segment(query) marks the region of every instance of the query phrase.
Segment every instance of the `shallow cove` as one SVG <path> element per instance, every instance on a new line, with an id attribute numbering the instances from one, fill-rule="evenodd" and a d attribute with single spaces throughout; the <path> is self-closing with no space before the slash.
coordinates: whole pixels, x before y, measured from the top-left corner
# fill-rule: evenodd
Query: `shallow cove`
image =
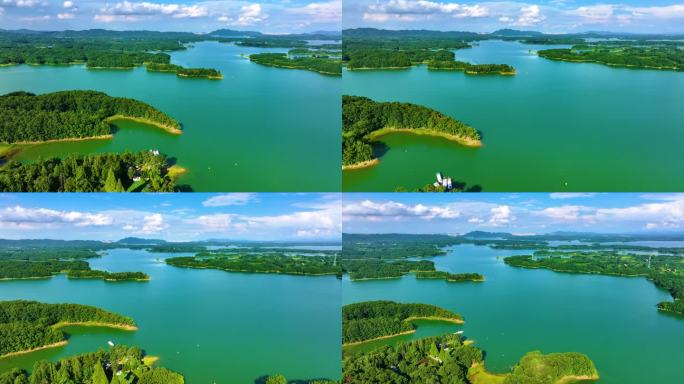
<path id="1" fill-rule="evenodd" d="M 118 131 L 112 140 L 50 143 L 28 147 L 13 158 L 23 161 L 31 161 L 40 157 L 63 156 L 73 152 L 94 153 L 157 149 L 175 159 L 189 171 L 178 180 L 178 184 L 188 184 L 196 191 L 339 191 L 341 173 L 340 132 L 341 126 L 340 79 L 307 71 L 267 67 L 253 63 L 239 55 L 263 52 L 284 52 L 288 50 L 252 48 L 212 42 L 202 42 L 187 50 L 171 53 L 173 63 L 190 67 L 209 67 L 219 69 L 225 78 L 218 80 L 180 78 L 170 73 L 147 72 L 144 67 L 128 70 L 86 70 L 83 65 L 65 66 L 16 66 L 0 68 L 0 94 L 21 90 L 38 93 L 72 89 L 91 89 L 105 92 L 112 96 L 135 98 L 150 104 L 180 121 L 183 129 L 182 135 L 169 134 L 160 129 L 133 122 L 117 122 Z"/>
<path id="2" fill-rule="evenodd" d="M 684 141 L 684 108 L 684 73 L 609 67 L 598 64 L 570 63 L 547 60 L 528 52 L 549 48 L 544 46 L 498 41 L 482 41 L 475 48 L 455 51 L 457 59 L 477 63 L 507 63 L 518 69 L 515 76 L 469 76 L 460 72 L 428 71 L 425 65 L 402 71 L 344 71 L 343 94 L 369 97 L 377 101 L 411 102 L 435 109 L 470 125 L 482 132 L 483 148 L 465 148 L 439 138 L 412 136 L 400 133 L 384 136 L 381 141 L 388 147 L 377 166 L 343 172 L 343 189 L 347 191 L 392 191 L 399 185 L 411 190 L 433 182 L 435 172 L 441 171 L 455 180 L 472 185 L 481 185 L 485 191 L 675 191 L 684 189 L 684 178 L 677 177 L 684 162 L 679 153 L 680 144 Z"/>
<path id="3" fill-rule="evenodd" d="M 89 260 L 93 268 L 114 271 L 139 270 L 151 275 L 151 281 L 110 283 L 91 280 L 69 280 L 62 276 L 44 280 L 0 281 L 0 300 L 30 299 L 53 303 L 66 302 L 92 305 L 133 317 L 140 330 L 133 332 L 101 328 L 67 327 L 63 330 L 72 336 L 66 346 L 0 360 L 0 373 L 15 367 L 30 368 L 37 359 L 55 359 L 107 347 L 108 339 L 118 344 L 139 345 L 151 355 L 160 357 L 159 364 L 184 374 L 189 384 L 212 383 L 253 383 L 257 377 L 268 374 L 282 373 L 293 380 L 323 377 L 338 379 L 340 375 L 340 336 L 341 332 L 340 281 L 333 276 L 319 277 L 232 273 L 220 271 L 173 268 L 155 260 L 184 254 L 159 254 L 136 250 L 119 249 L 109 251 L 103 258 Z"/>
<path id="4" fill-rule="evenodd" d="M 574 351 L 587 354 L 595 363 L 601 377 L 600 383 L 625 384 L 638 384 L 650 382 L 669 383 L 677 382 L 684 374 L 684 368 L 681 364 L 681 346 L 684 341 L 684 318 L 659 313 L 656 308 L 657 302 L 672 299 L 668 293 L 658 289 L 646 279 L 564 274 L 543 270 L 530 270 L 508 267 L 498 258 L 516 254 L 529 254 L 525 251 L 494 250 L 488 247 L 464 245 L 451 248 L 446 256 L 431 258 L 439 269 L 455 273 L 464 272 L 477 272 L 485 275 L 486 281 L 481 283 L 448 283 L 443 281 L 417 280 L 411 275 L 400 279 L 352 282 L 345 277 L 343 281 L 343 304 L 371 300 L 392 300 L 400 302 L 420 302 L 440 306 L 463 315 L 465 322 L 462 326 L 425 322 L 418 325 L 417 334 L 402 336 L 402 341 L 464 329 L 464 337 L 475 341 L 475 345 L 486 350 L 486 369 L 496 372 L 507 372 L 526 352 L 540 350 L 545 353 Z"/>

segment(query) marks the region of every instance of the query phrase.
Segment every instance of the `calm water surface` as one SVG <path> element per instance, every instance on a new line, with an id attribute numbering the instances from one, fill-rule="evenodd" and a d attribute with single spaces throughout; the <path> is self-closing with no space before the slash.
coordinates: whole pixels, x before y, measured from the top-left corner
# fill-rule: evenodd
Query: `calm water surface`
<path id="1" fill-rule="evenodd" d="M 97 328 L 70 328 L 66 331 L 72 335 L 67 346 L 0 360 L 0 372 L 15 367 L 30 368 L 37 359 L 55 359 L 107 347 L 107 341 L 140 346 L 150 354 L 160 357 L 160 364 L 184 374 L 189 384 L 220 383 L 252 383 L 261 375 L 281 373 L 292 379 L 330 378 L 338 379 L 340 375 L 341 283 L 334 277 L 302 277 L 281 275 L 229 273 L 221 271 L 173 268 L 156 259 L 177 256 L 124 249 L 108 251 L 106 256 L 91 260 L 91 267 L 113 271 L 142 270 L 152 276 L 149 283 L 124 282 L 119 283 L 85 280 L 69 280 L 62 276 L 50 279 L 0 282 L 0 300 L 30 299 L 53 303 L 67 302 L 92 305 L 133 317 L 139 326 L 139 331 L 129 332 Z"/>
<path id="2" fill-rule="evenodd" d="M 128 122 L 120 124 L 114 139 L 64 143 L 51 143 L 30 147 L 16 157 L 20 160 L 33 160 L 39 157 L 62 156 L 74 152 L 85 153 L 157 149 L 177 159 L 178 163 L 190 171 L 177 182 L 189 185 L 197 191 L 340 191 L 340 140 L 341 114 L 340 99 L 341 79 L 307 71 L 271 68 L 252 63 L 240 54 L 287 50 L 251 48 L 213 42 L 202 42 L 185 51 L 172 53 L 172 62 L 183 66 L 218 68 L 224 75 L 223 80 L 186 79 L 163 73 L 147 73 L 144 68 L 129 70 L 87 70 L 82 66 L 21 66 L 0 68 L 0 94 L 21 90 L 39 93 L 78 89 L 89 89 L 102 91 L 114 96 L 135 98 L 148 103 L 169 114 L 183 124 L 184 133 L 180 136 L 170 135 L 156 128 Z"/>
<path id="3" fill-rule="evenodd" d="M 530 52 L 548 48 L 548 46 L 525 45 L 517 42 L 483 41 L 476 48 L 456 51 L 457 59 L 477 63 L 508 63 L 518 70 L 517 76 L 467 76 L 459 72 L 432 72 L 421 66 L 409 70 L 389 71 L 345 71 L 343 85 L 344 94 L 367 96 L 379 101 L 411 102 L 432 108 L 469 124 L 482 132 L 484 147 L 476 149 L 463 147 L 443 139 L 397 133 L 382 138 L 388 149 L 376 167 L 343 172 L 343 189 L 350 191 L 392 191 L 400 185 L 410 190 L 433 182 L 437 170 L 469 185 L 479 185 L 486 191 L 677 191 L 684 189 L 684 179 L 680 175 L 684 162 L 680 148 L 684 138 L 684 73 L 678 72 L 614 68 L 596 64 L 559 62 L 543 59 Z"/>
<path id="4" fill-rule="evenodd" d="M 418 333 L 404 338 L 408 339 L 464 330 L 464 336 L 475 341 L 477 346 L 486 351 L 486 367 L 492 371 L 505 372 L 527 352 L 538 349 L 545 353 L 575 351 L 587 354 L 595 363 L 602 378 L 599 382 L 616 384 L 679 383 L 684 375 L 681 346 L 684 342 L 684 319 L 659 313 L 655 306 L 660 301 L 672 299 L 668 293 L 658 289 L 646 279 L 564 274 L 543 270 L 518 269 L 504 265 L 502 258 L 513 254 L 528 254 L 530 251 L 507 251 L 469 245 L 453 247 L 446 256 L 432 258 L 438 269 L 454 272 L 476 272 L 485 274 L 485 283 L 449 283 L 442 281 L 416 280 L 412 275 L 401 279 L 354 282 L 343 280 L 343 304 L 371 300 L 388 300 L 434 304 L 462 314 L 466 321 L 463 326 L 423 323 L 419 324 Z"/>

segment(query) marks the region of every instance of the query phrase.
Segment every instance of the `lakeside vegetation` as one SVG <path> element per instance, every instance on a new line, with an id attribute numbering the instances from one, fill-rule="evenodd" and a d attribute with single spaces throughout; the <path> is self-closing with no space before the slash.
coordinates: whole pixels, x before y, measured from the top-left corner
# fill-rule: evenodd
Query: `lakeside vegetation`
<path id="1" fill-rule="evenodd" d="M 464 145 L 477 146 L 481 145 L 479 133 L 473 128 L 464 123 L 431 109 L 410 103 L 388 102 L 383 103 L 374 101 L 365 97 L 343 95 L 342 108 L 343 112 L 342 147 L 343 168 L 366 162 L 373 161 L 377 157 L 373 149 L 372 142 L 379 137 L 384 134 L 396 131 L 405 131 L 415 133 L 431 134 L 447 138 Z"/>
<path id="2" fill-rule="evenodd" d="M 409 68 L 415 65 L 435 61 L 453 61 L 455 57 L 453 52 L 446 50 L 432 50 L 428 49 L 408 50 L 400 50 L 376 48 L 366 48 L 364 49 L 347 49 L 344 54 L 345 63 L 349 70 L 375 69 L 400 69 Z"/>
<path id="3" fill-rule="evenodd" d="M 464 322 L 462 316 L 437 306 L 426 304 L 405 304 L 388 301 L 371 301 L 345 305 L 342 309 L 342 338 L 343 344 L 352 344 L 402 334 L 414 332 L 416 327 L 411 321 L 421 319 L 452 322 L 460 324 Z"/>
<path id="4" fill-rule="evenodd" d="M 179 65 L 164 63 L 149 63 L 145 65 L 148 72 L 164 72 L 175 73 L 178 77 L 194 78 L 223 79 L 221 72 L 215 69 L 207 68 L 186 68 Z"/>
<path id="5" fill-rule="evenodd" d="M 466 74 L 473 75 L 495 74 L 502 75 L 516 75 L 516 70 L 512 66 L 505 64 L 472 64 L 460 61 L 446 61 L 432 60 L 427 63 L 427 68 L 430 70 L 451 70 L 462 71 Z"/>
<path id="6" fill-rule="evenodd" d="M 483 282 L 485 279 L 483 275 L 476 273 L 458 273 L 456 274 L 443 271 L 419 271 L 415 273 L 416 279 L 442 279 L 448 282 Z"/>
<path id="7" fill-rule="evenodd" d="M 166 259 L 166 263 L 175 267 L 219 269 L 229 272 L 268 273 L 317 276 L 322 275 L 341 275 L 341 268 L 337 262 L 337 253 L 324 256 L 300 255 L 287 255 L 283 253 L 263 251 L 256 254 L 246 254 L 239 251 L 228 253 L 199 252 L 195 257 L 176 257 Z"/>
<path id="8" fill-rule="evenodd" d="M 530 255 L 513 256 L 503 259 L 507 265 L 524 268 L 543 268 L 558 272 L 611 275 L 629 277 L 644 276 L 658 287 L 666 290 L 673 296 L 674 302 L 663 302 L 658 304 L 658 309 L 684 315 L 684 271 L 682 267 L 684 259 L 680 256 L 641 254 L 626 254 L 614 251 L 598 251 L 592 252 L 570 251 L 550 251 L 546 250 Z"/>
<path id="9" fill-rule="evenodd" d="M 612 66 L 662 70 L 684 71 L 684 51 L 678 47 L 666 44 L 641 46 L 641 41 L 638 46 L 623 45 L 595 44 L 584 44 L 576 45 L 571 48 L 542 50 L 538 52 L 539 56 L 547 59 L 574 62 L 590 62 Z"/>
<path id="10" fill-rule="evenodd" d="M 136 324 L 131 318 L 90 306 L 74 304 L 48 304 L 32 301 L 0 301 L 0 357 L 36 350 L 45 347 L 63 345 L 68 337 L 58 328 L 63 325 L 93 324 L 130 330 L 134 330 Z"/>
<path id="11" fill-rule="evenodd" d="M 71 270 L 67 273 L 67 277 L 71 279 L 102 279 L 109 282 L 130 281 L 149 281 L 150 277 L 146 274 L 142 272 L 110 272 L 98 270 L 89 270 Z"/>
<path id="12" fill-rule="evenodd" d="M 0 384 L 38 384 L 59 383 L 82 384 L 185 384 L 184 377 L 180 374 L 162 367 L 155 367 L 147 363 L 148 359 L 140 348 L 121 345 L 112 346 L 108 351 L 101 349 L 96 352 L 83 354 L 62 359 L 57 362 L 42 360 L 35 363 L 30 373 L 24 370 L 16 369 L 6 373 L 0 374 Z"/>
<path id="13" fill-rule="evenodd" d="M 311 54 L 297 53 L 294 57 L 290 54 L 282 53 L 260 53 L 258 54 L 251 54 L 249 57 L 250 61 L 262 65 L 281 68 L 296 69 L 303 69 L 327 75 L 338 76 L 342 76 L 341 60 L 336 58 L 331 58 L 324 55 L 320 56 Z"/>
<path id="14" fill-rule="evenodd" d="M 413 383 L 458 384 L 488 384 L 493 382 L 508 384 L 560 384 L 599 379 L 598 373 L 593 363 L 587 356 L 577 353 L 555 353 L 544 355 L 537 351 L 526 354 L 513 369 L 511 373 L 500 375 L 489 374 L 484 368 L 484 355 L 482 351 L 471 344 L 465 343 L 459 335 L 449 334 L 412 341 L 394 346 L 388 346 L 365 353 L 350 355 L 343 360 L 343 382 L 403 384 Z"/>
<path id="15" fill-rule="evenodd" d="M 178 190 L 182 187 L 176 185 L 175 178 L 171 176 L 172 166 L 167 156 L 148 151 L 134 153 L 128 152 L 117 154 L 113 153 L 84 155 L 72 154 L 62 158 L 41 159 L 30 163 L 23 163 L 16 161 L 9 161 L 0 168 L 0 191 L 7 192 L 170 192 Z"/>
<path id="16" fill-rule="evenodd" d="M 102 279 L 109 282 L 124 281 L 145 281 L 149 280 L 149 276 L 141 272 L 110 272 L 90 269 L 89 262 L 81 260 L 65 260 L 54 259 L 50 260 L 37 261 L 27 260 L 0 260 L 0 280 L 19 279 L 50 278 L 56 274 L 65 273 L 69 279 Z"/>
<path id="17" fill-rule="evenodd" d="M 27 92 L 13 92 L 0 96 L 0 142 L 9 143 L 34 143 L 57 140 L 94 138 L 112 135 L 113 130 L 110 121 L 114 119 L 128 119 L 144 122 L 161 128 L 171 133 L 181 133 L 179 122 L 148 104 L 130 98 L 112 97 L 102 92 L 76 90 L 49 93 L 38 95 Z"/>

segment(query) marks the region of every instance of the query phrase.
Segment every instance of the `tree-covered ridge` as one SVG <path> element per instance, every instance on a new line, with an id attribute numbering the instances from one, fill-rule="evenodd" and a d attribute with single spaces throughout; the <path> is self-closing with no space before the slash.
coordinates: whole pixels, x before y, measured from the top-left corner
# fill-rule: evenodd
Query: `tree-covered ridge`
<path id="1" fill-rule="evenodd" d="M 643 254 L 624 254 L 617 251 L 582 251 L 554 251 L 544 250 L 531 255 L 512 256 L 504 259 L 505 263 L 514 267 L 531 268 L 546 268 L 557 272 L 580 273 L 625 276 L 631 277 L 638 276 L 643 276 L 652 281 L 657 286 L 670 292 L 675 302 L 663 302 L 658 304 L 659 309 L 677 313 L 684 315 L 684 305 L 680 304 L 684 301 L 684 257 L 678 256 Z"/>
<path id="2" fill-rule="evenodd" d="M 93 154 L 87 155 L 73 154 L 63 158 L 51 158 L 29 163 L 11 161 L 0 168 L 0 191 L 9 192 L 144 192 L 170 192 L 178 189 L 170 172 L 171 165 L 165 155 L 147 151 L 135 153 L 126 152 L 119 154 Z"/>
<path id="3" fill-rule="evenodd" d="M 343 344 L 362 342 L 370 340 L 414 331 L 416 326 L 410 322 L 417 319 L 427 319 L 447 321 L 458 323 L 462 323 L 463 319 L 460 315 L 436 306 L 427 304 L 406 304 L 389 301 L 371 301 L 345 305 L 342 309 L 342 322 Z"/>
<path id="4" fill-rule="evenodd" d="M 512 66 L 505 64 L 472 64 L 461 61 L 444 61 L 432 60 L 428 62 L 427 66 L 429 70 L 453 70 L 462 71 L 466 74 L 474 75 L 481 74 L 515 75 L 516 71 Z"/>
<path id="5" fill-rule="evenodd" d="M 344 52 L 343 59 L 345 60 L 347 68 L 351 70 L 366 69 L 381 69 L 408 68 L 414 65 L 424 63 L 431 61 L 453 61 L 455 56 L 452 51 L 444 50 L 421 49 L 415 50 L 401 50 L 370 48 L 352 49 L 347 48 Z"/>
<path id="6" fill-rule="evenodd" d="M 112 97 L 104 93 L 95 91 L 63 91 L 38 95 L 26 92 L 15 92 L 0 96 L 0 142 L 12 143 L 21 142 L 37 142 L 53 140 L 76 139 L 105 136 L 112 134 L 112 128 L 108 120 L 120 118 L 137 120 L 157 126 L 173 133 L 180 133 L 180 125 L 178 121 L 148 104 L 129 98 Z"/>
<path id="7" fill-rule="evenodd" d="M 342 152 L 343 167 L 353 167 L 374 161 L 376 157 L 371 143 L 377 137 L 393 130 L 404 130 L 420 134 L 431 134 L 445 137 L 466 145 L 480 145 L 480 134 L 473 128 L 464 123 L 431 109 L 410 103 L 388 102 L 377 102 L 365 97 L 343 95 L 342 106 L 343 127 L 342 132 Z"/>
<path id="8" fill-rule="evenodd" d="M 341 275 L 341 268 L 337 262 L 338 255 L 334 252 L 324 256 L 320 256 L 289 254 L 265 251 L 254 254 L 243 253 L 237 251 L 230 253 L 201 252 L 193 257 L 177 257 L 165 259 L 167 264 L 178 267 L 195 268 L 205 268 L 218 269 L 231 272 L 266 273 L 276 273 L 296 275 Z"/>
<path id="9" fill-rule="evenodd" d="M 53 362 L 46 360 L 42 360 L 35 363 L 30 374 L 23 370 L 13 370 L 0 375 L 0 384 L 56 384 L 60 383 L 79 384 L 184 384 L 185 380 L 182 375 L 161 367 L 154 367 L 146 364 L 144 360 L 145 355 L 140 348 L 117 345 L 106 351 L 101 349 L 96 352 L 83 354 Z"/>
<path id="10" fill-rule="evenodd" d="M 63 324 L 95 324 L 118 327 L 126 329 L 135 329 L 135 322 L 131 318 L 90 306 L 74 304 L 46 304 L 38 302 L 18 300 L 19 301 L 0 301 L 0 356 L 26 351 L 61 343 L 66 341 L 66 335 L 57 328 Z"/>
<path id="11" fill-rule="evenodd" d="M 379 279 L 385 279 L 400 278 L 409 273 L 423 271 L 435 271 L 434 262 L 426 260 L 415 261 L 411 260 L 384 260 L 362 259 L 355 260 L 353 259 L 342 259 L 342 264 L 343 272 L 348 274 L 352 281 Z"/>
<path id="12" fill-rule="evenodd" d="M 535 351 L 525 355 L 509 374 L 501 375 L 490 374 L 484 370 L 484 359 L 483 352 L 471 344 L 464 343 L 459 335 L 443 335 L 400 344 L 396 346 L 387 346 L 370 352 L 348 356 L 343 361 L 343 382 L 366 384 L 374 383 L 395 384 L 427 383 L 442 384 L 469 384 L 492 383 L 517 384 L 561 384 L 599 379 L 598 373 L 593 363 L 587 356 L 577 353 L 556 353 L 545 355 Z"/>
<path id="13" fill-rule="evenodd" d="M 89 263 L 82 260 L 65 260 L 53 259 L 51 260 L 36 261 L 24 260 L 0 260 L 0 279 L 17 279 L 40 278 L 47 278 L 60 273 L 66 273 L 68 278 L 77 279 L 101 279 L 112 282 L 117 281 L 126 281 L 130 280 L 139 281 L 145 281 L 149 280 L 149 276 L 142 272 L 110 272 L 90 269 Z"/>
<path id="14" fill-rule="evenodd" d="M 484 281 L 484 276 L 480 274 L 476 273 L 456 273 L 456 274 L 443 271 L 419 271 L 415 273 L 416 278 L 421 279 L 442 279 L 448 282 L 465 282 L 469 281 L 474 282 L 480 282 Z"/>
<path id="15" fill-rule="evenodd" d="M 166 72 L 175 73 L 178 77 L 195 78 L 221 79 L 223 76 L 219 70 L 207 68 L 186 68 L 179 65 L 164 63 L 147 63 L 146 66 L 147 71 L 154 72 Z"/>
<path id="16" fill-rule="evenodd" d="M 302 69 L 317 72 L 323 74 L 335 76 L 341 76 L 341 60 L 334 58 L 310 55 L 311 54 L 291 56 L 285 53 L 261 53 L 249 55 L 249 59 L 253 62 L 263 65 L 281 68 Z"/>
<path id="17" fill-rule="evenodd" d="M 83 248 L 68 246 L 60 248 L 47 247 L 43 248 L 36 248 L 25 246 L 21 246 L 12 244 L 8 246 L 4 245 L 0 246 L 0 261 L 9 260 L 35 261 L 56 260 L 78 260 L 99 257 L 97 250 L 90 248 Z"/>
<path id="18" fill-rule="evenodd" d="M 678 47 L 665 44 L 661 45 L 633 46 L 620 45 L 616 46 L 605 44 L 580 44 L 568 49 L 552 49 L 539 51 L 538 56 L 545 58 L 555 60 L 577 62 L 592 62 L 611 66 L 630 67 L 647 69 L 684 71 L 684 51 Z"/>

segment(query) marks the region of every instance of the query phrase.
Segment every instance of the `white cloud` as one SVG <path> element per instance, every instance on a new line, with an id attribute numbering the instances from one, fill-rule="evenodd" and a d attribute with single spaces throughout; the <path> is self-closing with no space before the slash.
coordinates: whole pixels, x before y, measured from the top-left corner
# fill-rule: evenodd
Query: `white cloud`
<path id="1" fill-rule="evenodd" d="M 562 193 L 552 193 L 549 195 L 551 199 L 566 199 L 583 198 L 587 198 L 592 197 L 596 195 L 595 193 L 566 193 L 560 192 Z"/>
<path id="2" fill-rule="evenodd" d="M 108 5 L 101 9 L 99 13 L 94 16 L 95 21 L 109 22 L 118 20 L 125 21 L 134 21 L 149 17 L 162 16 L 169 16 L 173 18 L 195 18 L 207 16 L 209 13 L 206 7 L 198 5 L 185 5 L 169 3 L 137 2 L 130 2 L 126 0 L 112 6 Z"/>
<path id="3" fill-rule="evenodd" d="M 410 205 L 392 201 L 382 202 L 375 202 L 368 200 L 351 203 L 344 205 L 343 210 L 343 216 L 345 219 L 357 219 L 376 220 L 386 218 L 400 219 L 410 217 L 416 217 L 427 220 L 438 218 L 439 219 L 451 219 L 459 217 L 460 213 L 457 209 L 447 206 L 429 206 L 421 204 Z"/>
<path id="4" fill-rule="evenodd" d="M 227 24 L 238 26 L 249 26 L 257 24 L 267 19 L 268 15 L 263 10 L 261 5 L 257 3 L 252 3 L 254 4 L 243 5 L 240 9 L 239 13 L 234 17 L 230 17 L 226 15 L 223 15 L 218 18 L 218 20 Z"/>
<path id="5" fill-rule="evenodd" d="M 512 214 L 510 206 L 506 205 L 495 207 L 490 210 L 491 214 L 487 224 L 491 226 L 501 226 L 506 225 L 510 223 L 516 219 Z"/>
<path id="6" fill-rule="evenodd" d="M 551 207 L 543 209 L 541 213 L 545 216 L 554 220 L 573 221 L 580 219 L 580 213 L 583 211 L 584 207 L 575 205 L 563 205 L 565 206 Z"/>
<path id="7" fill-rule="evenodd" d="M 5 225 L 23 228 L 35 228 L 47 226 L 52 226 L 60 224 L 70 224 L 78 227 L 97 226 L 103 226 L 112 224 L 113 220 L 110 216 L 100 213 L 94 213 L 74 211 L 64 211 L 42 208 L 27 208 L 20 206 L 6 208 L 0 211 L 0 224 Z"/>
<path id="8" fill-rule="evenodd" d="M 68 19 L 72 19 L 76 16 L 75 15 L 74 13 L 64 12 L 66 13 L 59 13 L 57 14 L 57 18 L 61 20 Z"/>
<path id="9" fill-rule="evenodd" d="M 160 213 L 156 213 L 144 217 L 142 228 L 136 233 L 143 234 L 157 234 L 166 229 L 170 226 L 164 222 L 164 218 Z"/>
<path id="10" fill-rule="evenodd" d="M 72 8 L 74 6 L 74 2 L 68 0 L 63 2 L 63 7 L 66 8 Z"/>
<path id="11" fill-rule="evenodd" d="M 383 3 L 380 2 L 369 5 L 363 15 L 363 19 L 368 21 L 381 22 L 389 20 L 400 20 L 411 21 L 421 19 L 428 19 L 436 15 L 444 15 L 455 18 L 474 18 L 485 17 L 489 15 L 489 10 L 486 6 L 480 5 L 470 5 L 455 3 L 446 3 L 424 0 L 390 0 Z"/>
<path id="12" fill-rule="evenodd" d="M 256 196 L 252 193 L 232 193 L 228 194 L 224 194 L 212 197 L 202 202 L 202 205 L 206 207 L 216 207 L 236 205 L 244 205 L 254 200 Z"/>
<path id="13" fill-rule="evenodd" d="M 530 6 L 525 6 L 520 9 L 520 14 L 516 20 L 511 24 L 517 26 L 532 26 L 541 22 L 547 18 L 541 13 L 541 8 L 537 5 L 528 5 Z"/>
<path id="14" fill-rule="evenodd" d="M 314 2 L 301 7 L 295 7 L 287 10 L 287 13 L 304 17 L 306 24 L 315 23 L 340 23 L 342 19 L 342 0 L 333 0 L 326 2 Z"/>
<path id="15" fill-rule="evenodd" d="M 650 16 L 651 17 L 665 19 L 673 19 L 684 18 L 684 4 L 673 4 L 675 5 L 663 6 L 639 7 L 626 7 L 626 10 L 632 13 L 633 16 L 638 17 Z"/>
<path id="16" fill-rule="evenodd" d="M 196 218 L 189 220 L 192 222 L 201 226 L 204 230 L 214 232 L 219 231 L 223 231 L 229 228 L 232 222 L 234 215 L 230 214 L 213 214 L 209 215 L 203 215 Z"/>
<path id="17" fill-rule="evenodd" d="M 584 6 L 578 7 L 577 9 L 571 10 L 567 12 L 568 14 L 578 16 L 583 19 L 584 23 L 602 23 L 611 20 L 615 12 L 617 5 L 609 4 L 596 4 L 598 5 Z"/>
<path id="18" fill-rule="evenodd" d="M 8 7 L 27 8 L 32 8 L 41 3 L 41 1 L 39 0 L 2 0 L 0 3 L 1 4 Z"/>

